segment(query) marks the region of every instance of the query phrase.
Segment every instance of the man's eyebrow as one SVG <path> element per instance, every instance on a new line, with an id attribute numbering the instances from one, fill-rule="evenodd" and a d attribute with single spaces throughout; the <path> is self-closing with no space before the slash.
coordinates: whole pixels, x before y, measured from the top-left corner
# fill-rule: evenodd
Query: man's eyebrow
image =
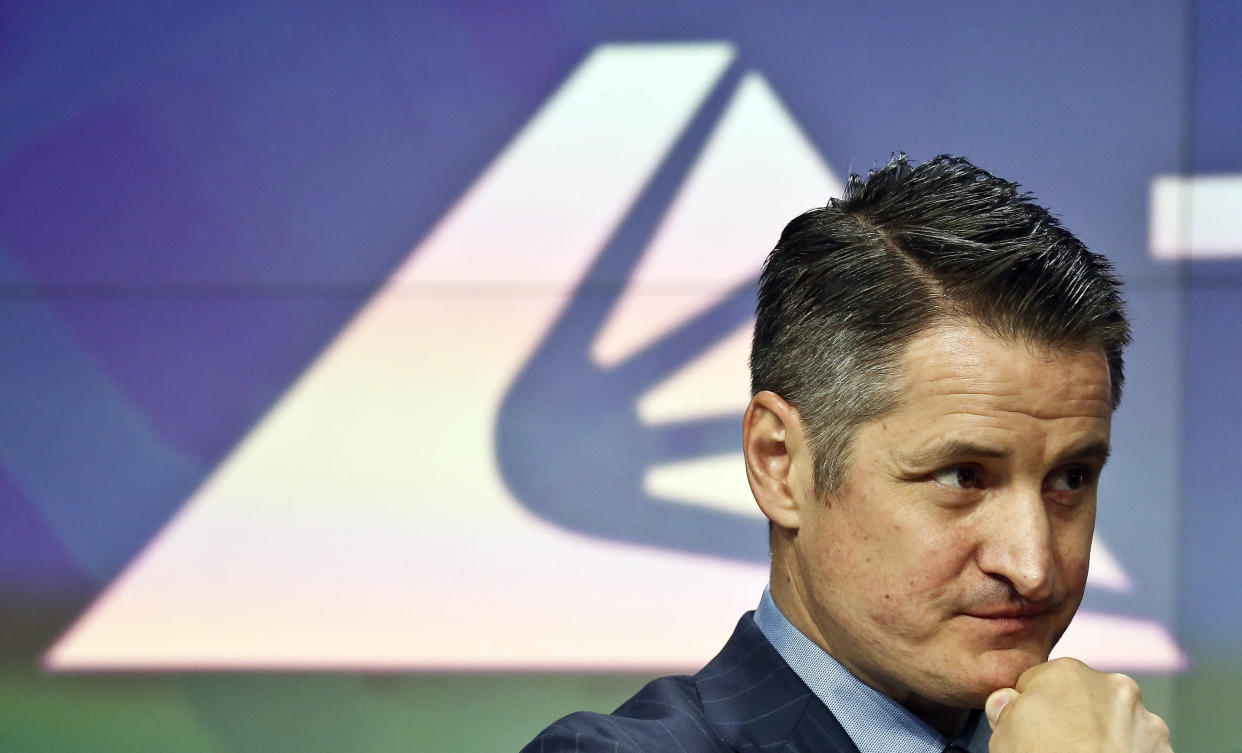
<path id="1" fill-rule="evenodd" d="M 951 439 L 902 454 L 900 458 L 904 465 L 916 468 L 935 467 L 958 459 L 969 458 L 1003 458 L 1009 454 L 1007 450 L 965 439 Z M 1073 448 L 1062 454 L 1057 460 L 1058 464 L 1076 461 L 1096 461 L 1103 467 L 1112 452 L 1108 440 L 1095 440 Z"/>
<path id="2" fill-rule="evenodd" d="M 1069 450 L 1060 457 L 1060 462 L 1091 460 L 1096 461 L 1102 466 L 1106 463 L 1111 454 L 1110 443 L 1106 440 L 1096 440 Z"/>
<path id="3" fill-rule="evenodd" d="M 1003 458 L 1009 453 L 1004 449 L 964 439 L 950 439 L 902 454 L 901 459 L 904 464 L 914 467 L 935 467 L 953 460 L 968 457 Z"/>

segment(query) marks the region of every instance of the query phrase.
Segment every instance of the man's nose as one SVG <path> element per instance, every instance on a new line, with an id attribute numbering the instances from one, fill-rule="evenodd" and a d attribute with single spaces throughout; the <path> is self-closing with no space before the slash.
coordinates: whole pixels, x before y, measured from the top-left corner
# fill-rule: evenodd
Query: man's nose
<path id="1" fill-rule="evenodd" d="M 987 573 L 1007 580 L 1019 595 L 1033 601 L 1043 601 L 1052 595 L 1056 579 L 1051 525 L 1045 500 L 1039 490 L 1022 490 L 1014 489 L 992 500 L 990 520 L 986 523 L 988 530 L 977 556 L 978 565 Z"/>

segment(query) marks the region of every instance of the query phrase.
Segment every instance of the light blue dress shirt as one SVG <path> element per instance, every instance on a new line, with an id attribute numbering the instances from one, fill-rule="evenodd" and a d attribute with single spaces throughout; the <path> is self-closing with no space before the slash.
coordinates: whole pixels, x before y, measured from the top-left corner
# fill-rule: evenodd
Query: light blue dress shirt
<path id="1" fill-rule="evenodd" d="M 895 701 L 861 681 L 793 626 L 774 603 L 766 586 L 753 619 L 766 638 L 790 666 L 835 716 L 861 753 L 943 753 L 950 743 L 970 753 L 988 753 L 990 726 L 980 711 L 973 712 L 963 732 L 955 740 L 949 740 Z"/>

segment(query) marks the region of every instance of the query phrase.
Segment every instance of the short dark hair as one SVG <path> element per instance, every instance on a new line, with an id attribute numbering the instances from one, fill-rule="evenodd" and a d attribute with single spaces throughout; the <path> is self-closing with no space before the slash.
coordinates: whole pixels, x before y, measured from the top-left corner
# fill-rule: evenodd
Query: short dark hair
<path id="1" fill-rule="evenodd" d="M 937 323 L 964 317 L 1004 339 L 1060 348 L 1102 347 L 1110 369 L 1113 408 L 1120 402 L 1123 383 L 1123 350 L 1131 337 L 1117 278 L 1108 260 L 1090 251 L 1017 184 L 997 178 L 961 157 L 942 155 L 915 168 L 902 153 L 864 179 L 851 174 L 843 197 L 797 217 L 786 226 L 761 275 L 750 363 L 752 393 L 770 389 L 794 405 L 806 426 L 815 459 L 815 488 L 822 494 L 842 487 L 855 428 L 893 408 L 899 361 L 908 342 Z"/>

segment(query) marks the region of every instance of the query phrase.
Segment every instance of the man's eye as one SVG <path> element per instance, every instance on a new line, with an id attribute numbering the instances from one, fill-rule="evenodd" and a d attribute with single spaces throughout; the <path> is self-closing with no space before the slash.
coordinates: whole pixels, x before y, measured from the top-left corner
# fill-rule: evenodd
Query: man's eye
<path id="1" fill-rule="evenodd" d="M 1049 478 L 1048 488 L 1058 491 L 1078 491 L 1090 481 L 1091 473 L 1087 468 L 1079 467 L 1072 467 L 1056 471 Z"/>
<path id="2" fill-rule="evenodd" d="M 977 488 L 982 484 L 978 471 L 970 466 L 954 466 L 932 473 L 932 479 L 945 486 L 957 488 Z"/>

